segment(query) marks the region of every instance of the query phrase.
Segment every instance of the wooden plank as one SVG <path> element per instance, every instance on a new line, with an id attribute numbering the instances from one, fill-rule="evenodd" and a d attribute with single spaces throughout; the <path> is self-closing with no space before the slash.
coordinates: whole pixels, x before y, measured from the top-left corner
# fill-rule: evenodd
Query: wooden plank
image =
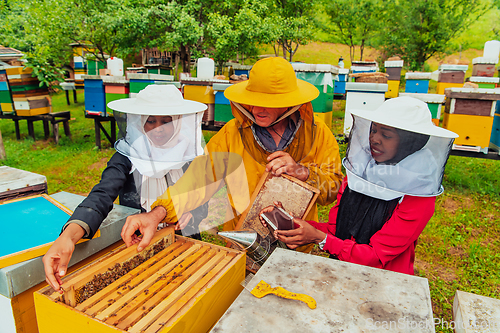
<path id="1" fill-rule="evenodd" d="M 170 263 L 160 270 L 154 273 L 148 278 L 142 282 L 139 286 L 133 289 L 124 296 L 117 301 L 108 306 L 105 310 L 95 316 L 95 318 L 103 321 L 109 317 L 112 314 L 124 306 L 135 297 L 141 293 L 145 289 L 152 285 L 155 281 L 163 275 L 169 272 L 177 266 L 181 262 L 194 253 L 199 250 L 203 246 L 196 244 L 192 246 L 178 257 L 171 261 Z"/>
<path id="2" fill-rule="evenodd" d="M 500 100 L 500 94 L 489 93 L 471 92 L 453 92 L 449 90 L 445 90 L 445 96 L 451 98 L 469 99 L 482 100 Z"/>
<path id="3" fill-rule="evenodd" d="M 177 241 L 158 254 L 148 260 L 142 264 L 138 266 L 117 280 L 112 284 L 106 287 L 75 307 L 78 310 L 84 312 L 88 309 L 93 306 L 100 301 L 105 299 L 109 299 L 109 295 L 113 292 L 118 292 L 119 287 L 118 286 L 126 284 L 130 284 L 132 279 L 144 271 L 149 267 L 154 267 L 157 269 L 161 268 L 166 260 L 163 258 L 168 257 L 169 261 L 175 255 L 167 256 L 173 253 L 176 249 L 180 248 L 185 242 L 181 241 Z"/>
<path id="4" fill-rule="evenodd" d="M 452 114 L 477 115 L 480 116 L 493 116 L 492 111 L 492 104 L 497 102 L 489 100 L 467 99 L 461 99 L 453 98 L 454 103 L 452 102 L 453 107 L 451 107 L 450 112 Z"/>
<path id="5" fill-rule="evenodd" d="M 172 302 L 168 303 L 166 300 L 176 301 L 185 293 L 187 288 L 189 288 L 193 285 L 192 281 L 200 275 L 199 280 L 205 274 L 212 268 L 225 256 L 225 252 L 219 252 L 211 249 L 202 257 L 196 260 L 189 268 L 185 270 L 181 277 L 178 277 L 161 290 L 153 297 L 143 304 L 143 309 L 149 312 L 144 316 L 144 312 L 136 312 L 127 317 L 126 319 L 117 325 L 117 327 L 125 330 L 129 328 L 130 326 L 146 322 L 148 326 L 153 320 L 167 309 L 169 308 Z M 145 318 L 150 318 L 149 320 Z"/>
<path id="6" fill-rule="evenodd" d="M 137 245 L 134 245 L 127 248 L 124 248 L 113 256 L 104 260 L 100 261 L 93 265 L 77 272 L 73 275 L 69 276 L 66 280 L 63 277 L 63 284 L 62 286 L 64 290 L 69 289 L 72 285 L 75 290 L 81 287 L 91 280 L 94 275 L 105 272 L 108 268 L 113 266 L 116 262 L 121 263 L 131 258 L 136 255 L 144 255 L 150 251 L 157 242 L 163 238 L 172 237 L 174 232 L 172 227 L 168 227 L 157 232 L 150 243 L 151 244 L 139 253 L 137 251 Z"/>
<path id="7" fill-rule="evenodd" d="M 453 83 L 464 83 L 465 76 L 465 72 L 461 71 L 441 71 L 438 78 L 438 82 Z"/>
<path id="8" fill-rule="evenodd" d="M 160 332 L 164 333 L 169 332 L 208 332 L 225 312 L 243 290 L 241 283 L 245 278 L 245 265 L 246 255 L 243 253 L 238 255 L 221 271 L 199 292 L 166 323 Z M 201 313 L 205 314 L 202 316 L 198 315 Z"/>
<path id="9" fill-rule="evenodd" d="M 141 293 L 128 303 L 122 308 L 107 319 L 106 322 L 113 325 L 123 324 L 123 321 L 131 323 L 141 316 L 144 311 L 149 311 L 153 307 L 174 288 L 177 286 L 176 281 L 183 282 L 187 277 L 185 276 L 186 270 L 209 251 L 213 251 L 208 246 L 204 246 L 200 250 L 188 257 L 182 262 L 177 265 L 174 269 L 167 274 L 162 276 L 149 286 L 141 284 L 133 289 L 142 289 Z M 147 307 L 148 300 L 152 300 Z M 137 313 L 132 312 L 138 309 Z M 142 305 L 142 310 L 138 308 Z"/>
<path id="10" fill-rule="evenodd" d="M 199 292 L 206 287 L 206 285 L 234 259 L 235 255 L 236 254 L 230 253 L 226 254 L 222 260 L 195 284 L 186 291 L 176 302 L 176 303 L 169 306 L 168 310 L 159 317 L 146 329 L 146 333 L 151 333 L 156 332 L 163 328 L 166 323 L 182 308 Z M 214 260 L 215 258 L 211 259 Z"/>

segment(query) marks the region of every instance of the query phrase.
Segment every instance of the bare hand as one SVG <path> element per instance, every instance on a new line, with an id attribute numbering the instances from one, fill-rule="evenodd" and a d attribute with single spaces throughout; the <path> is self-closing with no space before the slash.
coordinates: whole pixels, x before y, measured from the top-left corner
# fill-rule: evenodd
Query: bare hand
<path id="1" fill-rule="evenodd" d="M 182 215 L 175 227 L 175 230 L 181 230 L 185 228 L 186 226 L 190 221 L 193 216 L 190 212 L 187 212 Z"/>
<path id="2" fill-rule="evenodd" d="M 267 228 L 267 224 L 266 221 L 260 216 L 264 213 L 271 212 L 274 208 L 275 206 L 279 207 L 283 209 L 282 203 L 278 201 L 277 201 L 273 203 L 275 204 L 273 205 L 271 205 L 261 210 L 259 214 L 259 219 L 262 224 L 265 228 Z"/>
<path id="3" fill-rule="evenodd" d="M 64 292 L 59 288 L 62 284 L 61 278 L 66 274 L 68 265 L 74 250 L 76 242 L 86 233 L 80 225 L 74 223 L 70 223 L 63 232 L 54 242 L 42 259 L 43 264 L 46 277 L 46 281 L 52 288 L 55 291 Z"/>
<path id="4" fill-rule="evenodd" d="M 158 206 L 148 213 L 144 213 L 128 216 L 125 224 L 122 229 L 121 236 L 123 240 L 128 247 L 139 242 L 137 249 L 138 252 L 142 251 L 151 241 L 157 229 L 158 224 L 163 220 L 166 214 L 166 210 L 163 206 Z M 135 230 L 139 230 L 142 235 L 142 239 L 135 235 Z"/>
<path id="5" fill-rule="evenodd" d="M 267 157 L 268 163 L 266 166 L 266 171 L 271 173 L 275 176 L 279 176 L 284 173 L 285 173 L 302 181 L 306 181 L 309 176 L 309 170 L 305 167 L 295 162 L 295 160 L 287 153 L 282 151 L 278 151 L 273 153 Z"/>
<path id="6" fill-rule="evenodd" d="M 326 237 L 325 233 L 317 229 L 312 226 L 307 222 L 303 220 L 298 218 L 294 218 L 294 222 L 296 226 L 296 228 L 292 230 L 276 230 L 273 235 L 279 240 L 284 242 L 289 248 L 294 249 L 302 245 L 312 243 L 319 243 Z"/>

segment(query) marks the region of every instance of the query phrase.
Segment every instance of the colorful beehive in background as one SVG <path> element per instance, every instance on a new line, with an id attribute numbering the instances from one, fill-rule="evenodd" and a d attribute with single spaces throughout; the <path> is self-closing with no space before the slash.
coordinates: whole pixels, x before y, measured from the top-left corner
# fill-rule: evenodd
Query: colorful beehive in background
<path id="1" fill-rule="evenodd" d="M 346 83 L 348 80 L 349 69 L 345 68 L 339 68 L 339 72 L 337 76 L 337 78 L 334 83 L 334 96 L 337 95 L 345 95 L 346 91 Z"/>
<path id="2" fill-rule="evenodd" d="M 375 61 L 352 61 L 351 67 L 350 69 L 351 73 L 355 74 L 358 73 L 365 73 L 378 72 L 379 70 L 378 63 Z"/>
<path id="3" fill-rule="evenodd" d="M 244 74 L 248 76 L 248 78 L 250 74 L 249 74 L 252 67 L 252 65 L 234 64 L 229 65 L 232 67 L 235 75 L 240 75 Z"/>
<path id="4" fill-rule="evenodd" d="M 316 64 L 294 63 L 292 65 L 295 71 L 297 78 L 313 84 L 319 91 L 319 96 L 312 101 L 313 110 L 316 116 L 321 119 L 330 127 L 332 123 L 332 114 L 334 91 L 334 81 L 339 71 L 338 67 L 327 64 Z"/>
<path id="5" fill-rule="evenodd" d="M 344 134 L 348 135 L 353 124 L 353 120 L 350 111 L 351 109 L 374 110 L 380 106 L 385 100 L 385 93 L 388 89 L 388 85 L 383 83 L 348 82 L 346 85 L 346 102 L 344 124 Z"/>
<path id="6" fill-rule="evenodd" d="M 113 115 L 113 110 L 107 107 L 107 104 L 112 101 L 120 99 L 129 97 L 129 81 L 123 76 L 104 76 L 102 77 L 106 98 L 105 96 L 106 106 L 106 111 L 109 115 Z"/>
<path id="7" fill-rule="evenodd" d="M 129 89 L 130 87 L 130 97 L 135 97 L 137 93 L 143 89 L 147 86 L 153 84 L 164 84 L 173 81 L 174 77 L 173 75 L 153 74 L 133 73 L 129 73 L 128 77 L 130 84 Z"/>
<path id="8" fill-rule="evenodd" d="M 49 94 L 48 87 L 44 86 L 45 85 L 40 86 L 40 82 L 36 77 L 32 77 L 32 69 L 21 66 L 14 66 L 6 68 L 8 83 L 10 87 L 15 111 L 17 116 L 30 116 L 44 114 L 51 112 L 51 100 Z"/>
<path id="9" fill-rule="evenodd" d="M 453 147 L 455 149 L 487 153 L 491 136 L 496 106 L 496 101 L 500 99 L 500 90 L 494 89 L 451 88 L 445 90 L 446 100 L 445 112 L 442 126 L 460 135 L 455 140 Z"/>
<path id="10" fill-rule="evenodd" d="M 496 104 L 495 113 L 494 117 L 493 124 L 490 141 L 490 147 L 494 149 L 500 153 L 500 101 L 497 101 Z"/>
<path id="11" fill-rule="evenodd" d="M 424 94 L 428 93 L 429 86 L 429 82 L 431 78 L 431 72 L 407 72 L 405 75 L 406 84 L 405 82 L 405 93 L 420 93 Z"/>
<path id="12" fill-rule="evenodd" d="M 445 95 L 434 94 L 420 93 L 401 93 L 400 96 L 406 96 L 415 98 L 427 103 L 432 116 L 432 120 L 435 125 L 438 126 L 441 115 L 442 106 L 445 101 Z"/>
<path id="13" fill-rule="evenodd" d="M 208 332 L 236 298 L 243 288 L 241 284 L 245 278 L 245 253 L 240 251 L 174 235 L 173 226 L 157 232 L 149 247 L 138 254 L 135 246 L 128 248 L 122 246 L 102 258 L 63 278 L 64 294 L 54 293 L 49 286 L 34 294 L 39 333 L 47 333 L 68 332 L 68 326 L 74 333 L 83 332 Z"/>
<path id="14" fill-rule="evenodd" d="M 385 95 L 386 98 L 393 98 L 398 97 L 401 77 L 401 70 L 403 66 L 404 62 L 403 60 L 389 60 L 384 63 L 386 69 L 386 73 L 389 75 L 387 83 L 388 85 L 388 90 Z"/>
<path id="15" fill-rule="evenodd" d="M 230 101 L 224 96 L 224 92 L 226 88 L 233 84 L 227 83 L 214 83 L 213 88 L 215 96 L 215 100 L 214 121 L 215 125 L 222 125 L 230 120 L 234 118 L 231 110 Z"/>
<path id="16" fill-rule="evenodd" d="M 227 80 L 209 79 L 202 78 L 184 77 L 181 80 L 183 94 L 185 99 L 191 100 L 207 104 L 208 108 L 204 113 L 202 122 L 206 125 L 213 125 L 215 120 L 215 96 L 213 86 L 216 83 L 227 84 L 230 82 Z"/>
<path id="17" fill-rule="evenodd" d="M 103 82 L 102 77 L 98 75 L 87 75 L 83 76 L 84 80 L 85 106 L 85 115 L 102 116 L 104 117 L 107 116 L 106 109 L 106 99 L 105 90 Z"/>
<path id="18" fill-rule="evenodd" d="M 472 61 L 473 66 L 472 71 L 472 76 L 490 77 L 494 77 L 497 62 L 498 64 L 498 58 L 491 58 L 477 57 L 479 58 L 474 58 Z"/>
<path id="19" fill-rule="evenodd" d="M 500 78 L 498 77 L 489 77 L 477 76 L 473 76 L 469 78 L 469 81 L 478 85 L 478 88 L 493 89 L 494 89 L 499 82 Z"/>
<path id="20" fill-rule="evenodd" d="M 171 75 L 171 67 L 161 64 L 144 64 L 145 69 L 146 67 L 147 74 L 167 75 Z"/>
<path id="21" fill-rule="evenodd" d="M 13 102 L 10 89 L 9 83 L 7 77 L 7 73 L 3 66 L 0 66 L 0 114 L 10 114 L 14 113 Z"/>
<path id="22" fill-rule="evenodd" d="M 87 75 L 99 75 L 101 69 L 106 69 L 106 61 L 105 59 L 101 61 L 98 60 L 94 58 L 87 58 Z"/>
<path id="23" fill-rule="evenodd" d="M 439 74 L 438 81 L 436 89 L 437 94 L 444 94 L 445 88 L 459 88 L 463 86 L 465 79 L 465 73 L 468 69 L 468 65 L 443 64 L 439 66 Z"/>

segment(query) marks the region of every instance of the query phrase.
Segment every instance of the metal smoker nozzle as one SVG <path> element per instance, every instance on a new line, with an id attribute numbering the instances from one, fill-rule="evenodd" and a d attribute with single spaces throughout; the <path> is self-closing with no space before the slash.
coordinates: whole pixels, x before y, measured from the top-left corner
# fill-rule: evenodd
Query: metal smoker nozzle
<path id="1" fill-rule="evenodd" d="M 247 252 L 247 253 L 254 261 L 260 265 L 262 265 L 269 256 L 270 254 L 270 244 L 264 240 L 264 242 L 261 237 L 255 230 L 245 229 L 247 230 L 242 230 L 226 231 L 218 232 L 218 235 L 230 241 L 238 246 Z"/>

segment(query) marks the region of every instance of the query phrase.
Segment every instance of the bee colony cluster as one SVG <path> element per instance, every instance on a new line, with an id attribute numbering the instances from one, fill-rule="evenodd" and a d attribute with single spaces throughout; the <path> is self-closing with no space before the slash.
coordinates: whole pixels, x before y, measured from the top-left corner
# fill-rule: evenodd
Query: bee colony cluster
<path id="1" fill-rule="evenodd" d="M 174 235 L 173 228 L 165 228 L 157 233 L 150 246 L 138 254 L 135 245 L 129 248 L 121 247 L 95 262 L 63 278 L 63 294 L 55 293 L 49 286 L 35 293 L 35 306 L 40 332 L 67 332 L 70 324 L 72 332 L 83 332 L 97 328 L 97 332 L 164 332 L 181 330 L 185 331 L 202 329 L 207 330 L 214 324 L 236 297 L 242 288 L 240 283 L 244 278 L 244 268 L 245 256 L 242 252 Z M 57 321 L 61 316 L 66 319 Z M 196 319 L 189 318 L 194 314 Z"/>

